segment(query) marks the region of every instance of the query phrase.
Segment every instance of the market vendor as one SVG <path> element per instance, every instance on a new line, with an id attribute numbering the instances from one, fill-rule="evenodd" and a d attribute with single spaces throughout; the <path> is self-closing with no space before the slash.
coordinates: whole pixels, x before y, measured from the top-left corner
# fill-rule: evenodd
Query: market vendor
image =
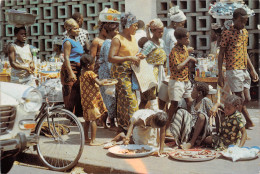
<path id="1" fill-rule="evenodd" d="M 23 27 L 15 27 L 14 29 L 14 33 L 16 37 L 16 41 L 9 46 L 8 51 L 8 55 L 11 67 L 11 82 L 22 84 L 25 84 L 35 86 L 35 84 L 33 80 L 32 79 L 32 75 L 34 71 L 35 67 L 33 62 L 32 55 L 29 44 L 25 43 L 27 39 L 26 34 L 26 29 L 23 25 Z"/>

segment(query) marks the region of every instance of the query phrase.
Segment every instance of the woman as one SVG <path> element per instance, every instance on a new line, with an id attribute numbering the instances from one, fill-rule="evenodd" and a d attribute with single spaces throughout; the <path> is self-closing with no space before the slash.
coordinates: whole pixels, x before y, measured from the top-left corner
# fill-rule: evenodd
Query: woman
<path id="1" fill-rule="evenodd" d="M 98 73 L 100 79 L 111 79 L 111 68 L 112 64 L 108 62 L 108 56 L 111 45 L 111 40 L 118 32 L 119 23 L 110 22 L 106 24 L 105 23 L 104 28 L 107 34 L 106 40 L 104 42 L 101 48 L 99 61 L 100 67 Z M 100 89 L 102 96 L 103 99 L 108 111 L 108 115 L 110 120 L 110 127 L 114 127 L 115 126 L 114 122 L 114 118 L 116 118 L 116 98 L 106 94 L 105 91 L 106 88 L 103 86 L 101 86 Z"/>
<path id="2" fill-rule="evenodd" d="M 24 27 L 18 27 L 20 28 L 15 27 L 14 29 L 14 33 L 16 37 L 16 41 L 9 46 L 8 51 L 8 55 L 11 67 L 11 82 L 35 86 L 35 82 L 32 79 L 32 75 L 34 71 L 34 65 L 30 48 L 29 44 L 25 43 L 27 38 L 26 35 L 26 28 Z"/>
<path id="3" fill-rule="evenodd" d="M 111 46 L 108 58 L 109 62 L 113 63 L 111 70 L 114 78 L 118 79 L 118 84 L 116 85 L 117 103 L 117 111 L 118 125 L 121 127 L 128 127 L 130 119 L 134 112 L 138 110 L 138 105 L 135 93 L 131 89 L 132 83 L 131 79 L 133 71 L 131 68 L 131 63 L 139 64 L 141 57 L 137 57 L 136 55 L 138 52 L 138 46 L 136 40 L 134 36 L 137 29 L 137 21 L 135 16 L 130 13 L 127 13 L 121 17 L 121 24 L 123 28 L 122 33 L 118 34 L 112 39 Z"/>
<path id="4" fill-rule="evenodd" d="M 150 31 L 152 32 L 153 36 L 152 38 L 145 43 L 143 48 L 140 52 L 147 56 L 146 60 L 149 64 L 153 65 L 153 71 L 156 78 L 158 82 L 158 89 L 159 89 L 162 82 L 165 78 L 165 75 L 163 66 L 165 63 L 167 58 L 164 49 L 164 41 L 161 39 L 163 35 L 163 24 L 161 20 L 157 18 L 155 19 L 154 19 L 148 24 L 147 29 L 147 35 L 150 36 Z M 158 109 L 158 105 L 156 97 L 156 89 L 155 87 L 143 93 L 141 93 L 141 102 L 139 106 L 140 109 L 143 109 L 148 101 L 150 101 L 151 107 L 151 109 Z"/>
<path id="5" fill-rule="evenodd" d="M 80 84 L 79 80 L 81 67 L 80 69 L 80 60 L 81 56 L 84 52 L 83 48 L 80 43 L 80 42 L 75 40 L 75 37 L 79 35 L 79 26 L 77 22 L 73 19 L 71 18 L 67 20 L 66 20 L 64 24 L 64 27 L 67 31 L 67 33 L 69 37 L 64 39 L 63 43 L 62 48 L 64 55 L 64 62 L 62 66 L 61 73 L 61 81 L 63 85 L 63 96 L 66 109 L 70 110 L 71 111 L 77 116 L 82 116 L 82 110 L 80 94 Z"/>
<path id="6" fill-rule="evenodd" d="M 95 58 L 95 67 L 94 71 L 97 75 L 98 74 L 99 66 L 100 68 L 99 61 L 101 47 L 104 42 L 106 38 L 106 34 L 107 35 L 105 28 L 104 30 L 104 24 L 105 26 L 106 22 L 101 22 L 100 26 L 99 27 L 99 32 L 100 32 L 98 36 L 99 37 L 94 38 L 94 39 L 91 44 L 90 48 L 90 52 L 91 56 Z"/>

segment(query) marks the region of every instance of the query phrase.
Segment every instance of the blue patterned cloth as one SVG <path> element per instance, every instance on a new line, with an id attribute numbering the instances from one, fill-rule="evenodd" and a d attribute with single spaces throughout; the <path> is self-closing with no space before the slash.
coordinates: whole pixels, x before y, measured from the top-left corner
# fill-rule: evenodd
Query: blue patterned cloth
<path id="1" fill-rule="evenodd" d="M 99 72 L 98 70 L 99 79 L 111 79 L 111 68 L 112 64 L 108 62 L 108 56 L 111 44 L 111 39 L 106 39 L 102 45 L 100 53 L 99 63 L 100 65 Z M 101 86 L 100 89 L 101 94 L 104 102 L 107 108 L 108 112 L 108 116 L 111 118 L 115 118 L 116 116 L 117 111 L 116 108 L 116 98 L 106 94 L 105 92 L 106 88 L 105 86 Z"/>

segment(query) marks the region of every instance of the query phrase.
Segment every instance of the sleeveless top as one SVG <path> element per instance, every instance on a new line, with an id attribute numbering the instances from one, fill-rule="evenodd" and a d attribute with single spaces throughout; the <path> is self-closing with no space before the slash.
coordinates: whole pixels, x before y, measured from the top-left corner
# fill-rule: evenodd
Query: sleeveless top
<path id="1" fill-rule="evenodd" d="M 126 38 L 119 34 L 118 34 L 113 38 L 115 38 L 119 39 L 120 43 L 120 47 L 118 52 L 118 56 L 122 57 L 131 56 L 135 56 L 138 52 L 139 51 L 138 46 L 136 42 L 135 36 L 133 35 L 131 35 L 131 40 L 126 39 Z M 124 61 L 126 62 L 115 64 L 113 65 L 124 68 L 125 70 L 127 69 L 131 69 L 131 61 Z"/>
<path id="2" fill-rule="evenodd" d="M 33 61 L 32 56 L 30 49 L 30 48 L 29 44 L 26 44 L 22 47 L 17 45 L 13 43 L 11 45 L 13 46 L 15 50 L 15 54 L 16 62 L 17 63 L 23 66 L 28 67 L 29 67 L 29 63 Z M 24 83 L 24 81 L 27 81 L 30 76 L 30 73 L 28 71 L 24 70 L 16 69 L 12 67 L 11 70 L 11 81 L 17 83 Z"/>
<path id="3" fill-rule="evenodd" d="M 69 38 L 65 38 L 63 41 L 62 47 L 62 51 L 64 51 L 64 47 L 63 47 L 65 42 L 68 41 L 71 43 L 71 51 L 69 59 L 72 63 L 72 61 L 75 62 L 80 63 L 80 59 L 82 55 L 84 52 L 83 48 L 80 42 Z"/>

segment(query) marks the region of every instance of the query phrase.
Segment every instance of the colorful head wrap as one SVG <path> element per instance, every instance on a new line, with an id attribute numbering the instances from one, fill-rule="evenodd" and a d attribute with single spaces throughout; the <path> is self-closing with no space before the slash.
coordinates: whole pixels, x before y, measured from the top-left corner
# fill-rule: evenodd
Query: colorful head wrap
<path id="1" fill-rule="evenodd" d="M 137 18 L 136 20 L 136 15 L 135 17 L 132 13 L 128 12 L 130 13 L 125 13 L 121 15 L 121 24 L 123 27 L 124 28 L 128 28 L 133 24 L 138 22 Z"/>
<path id="2" fill-rule="evenodd" d="M 181 22 L 186 20 L 186 16 L 185 15 L 179 8 L 179 6 L 175 6 L 173 7 L 169 10 L 168 17 L 169 17 L 171 21 L 176 22 Z"/>

